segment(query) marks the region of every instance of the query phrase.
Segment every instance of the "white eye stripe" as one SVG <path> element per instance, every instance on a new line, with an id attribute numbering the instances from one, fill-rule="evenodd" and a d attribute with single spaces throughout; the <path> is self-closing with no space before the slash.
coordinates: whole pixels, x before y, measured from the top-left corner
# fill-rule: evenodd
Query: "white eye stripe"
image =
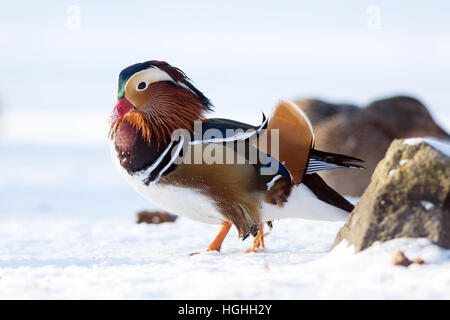
<path id="1" fill-rule="evenodd" d="M 147 69 L 140 71 L 136 73 L 128 79 L 125 85 L 125 89 L 131 81 L 135 82 L 135 78 L 138 77 L 139 81 L 136 85 L 136 91 L 143 91 L 147 89 L 150 84 L 162 81 L 169 81 L 187 90 L 196 95 L 198 95 L 194 91 L 181 81 L 176 81 L 166 72 L 157 67 L 153 66 Z M 146 83 L 146 87 L 140 90 L 139 86 L 142 82 Z"/>
<path id="2" fill-rule="evenodd" d="M 164 71 L 156 67 L 150 67 L 150 68 L 140 71 L 136 73 L 131 77 L 128 80 L 125 85 L 125 89 L 127 87 L 129 82 L 136 77 L 139 77 L 139 81 L 136 86 L 136 90 L 138 91 L 142 91 L 146 89 L 138 89 L 139 83 L 143 82 L 147 82 L 147 86 L 153 83 L 161 81 L 170 81 L 176 84 L 176 82 Z"/>

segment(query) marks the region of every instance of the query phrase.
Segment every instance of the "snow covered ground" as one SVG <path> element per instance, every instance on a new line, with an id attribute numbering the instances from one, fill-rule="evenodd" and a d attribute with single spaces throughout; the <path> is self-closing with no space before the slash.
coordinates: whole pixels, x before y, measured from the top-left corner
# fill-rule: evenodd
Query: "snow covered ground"
<path id="1" fill-rule="evenodd" d="M 211 252 L 193 256 L 188 253 L 205 249 L 217 232 L 218 227 L 180 218 L 176 222 L 158 225 L 135 224 L 135 212 L 153 207 L 132 191 L 113 169 L 107 147 L 68 147 L 9 145 L 2 144 L 0 151 L 0 299 L 44 298 L 81 299 L 119 298 L 124 299 L 198 299 L 202 298 L 249 299 L 271 298 L 275 299 L 356 298 L 396 299 L 413 298 L 450 299 L 450 250 L 443 250 L 423 239 L 400 239 L 376 246 L 356 255 L 343 244 L 328 254 L 329 248 L 342 223 L 318 222 L 292 219 L 276 222 L 271 234 L 266 238 L 266 252 L 247 254 L 243 251 L 251 245 L 251 240 L 240 242 L 234 229 L 226 240 L 221 253 Z M 408 268 L 389 265 L 393 254 L 400 248 L 409 258 L 422 257 L 429 265 L 413 265 Z"/>
<path id="2" fill-rule="evenodd" d="M 284 221 L 276 224 L 273 232 L 267 239 L 267 249 L 265 253 L 246 254 L 242 251 L 251 243 L 241 243 L 234 232 L 226 241 L 222 253 L 205 253 L 191 257 L 187 253 L 204 248 L 216 232 L 216 228 L 181 219 L 174 224 L 156 225 L 136 225 L 132 219 L 103 219 L 95 221 L 87 219 L 76 219 L 72 217 L 56 221 L 45 219 L 28 221 L 24 219 L 1 223 L 0 298 L 110 299 L 163 299 L 167 298 L 184 299 L 257 299 L 264 298 L 279 299 L 352 298 L 357 299 L 450 298 L 450 251 L 440 249 L 425 240 L 395 240 L 357 255 L 352 254 L 351 250 L 342 246 L 327 255 L 327 250 L 338 228 L 339 224 Z M 395 251 L 400 248 L 410 257 L 420 256 L 430 264 L 425 266 L 413 265 L 408 268 L 389 265 Z"/>

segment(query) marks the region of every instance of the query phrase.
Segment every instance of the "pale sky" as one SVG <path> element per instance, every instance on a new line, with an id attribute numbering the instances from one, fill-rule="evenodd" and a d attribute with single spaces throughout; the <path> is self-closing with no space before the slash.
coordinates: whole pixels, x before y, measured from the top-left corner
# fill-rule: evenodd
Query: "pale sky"
<path id="1" fill-rule="evenodd" d="M 3 116 L 0 138 L 10 142 L 60 142 L 62 138 L 81 143 L 103 141 L 107 118 L 115 103 L 119 70 L 131 64 L 153 59 L 164 60 L 184 70 L 198 88 L 210 98 L 216 107 L 216 115 L 254 123 L 260 122 L 260 110 L 269 113 L 279 99 L 320 98 L 333 102 L 346 102 L 364 105 L 374 99 L 396 94 L 412 94 L 423 101 L 440 124 L 450 130 L 450 1 L 342 1 L 230 1 L 225 3 L 209 1 L 149 1 L 120 3 L 83 1 L 44 1 L 33 3 L 16 1 L 3 5 L 0 14 L 0 69 L 3 75 L 0 79 L 0 106 Z M 81 125 L 85 131 L 73 133 Z"/>

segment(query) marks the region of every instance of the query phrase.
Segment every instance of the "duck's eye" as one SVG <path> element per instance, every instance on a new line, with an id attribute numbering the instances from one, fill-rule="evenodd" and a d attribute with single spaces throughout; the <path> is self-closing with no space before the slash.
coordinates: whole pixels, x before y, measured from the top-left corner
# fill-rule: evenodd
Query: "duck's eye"
<path id="1" fill-rule="evenodd" d="M 139 91 L 142 91 L 146 89 L 148 85 L 148 83 L 144 81 L 143 81 L 139 83 L 136 88 L 138 92 Z"/>

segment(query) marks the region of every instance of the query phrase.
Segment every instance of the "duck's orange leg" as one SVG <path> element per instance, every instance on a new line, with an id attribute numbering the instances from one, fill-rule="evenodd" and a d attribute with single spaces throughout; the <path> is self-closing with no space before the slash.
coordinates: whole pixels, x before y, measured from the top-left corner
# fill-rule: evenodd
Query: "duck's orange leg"
<path id="1" fill-rule="evenodd" d="M 207 251 L 219 251 L 220 253 L 221 246 L 230 229 L 232 225 L 230 222 L 223 222 L 221 226 L 221 228 L 219 232 L 209 246 L 208 245 Z M 199 252 L 195 252 L 190 254 L 191 255 L 195 255 L 201 253 Z"/>
<path id="2" fill-rule="evenodd" d="M 263 251 L 264 247 L 264 229 L 263 231 L 264 225 L 265 224 L 261 223 L 260 228 L 254 240 L 252 247 L 246 250 L 247 253 L 254 252 L 256 252 L 260 247 Z"/>
<path id="3" fill-rule="evenodd" d="M 232 225 L 230 222 L 223 222 L 223 223 L 219 232 L 215 238 L 208 247 L 207 250 L 208 251 L 220 251 L 221 247 L 222 244 L 230 229 Z"/>

